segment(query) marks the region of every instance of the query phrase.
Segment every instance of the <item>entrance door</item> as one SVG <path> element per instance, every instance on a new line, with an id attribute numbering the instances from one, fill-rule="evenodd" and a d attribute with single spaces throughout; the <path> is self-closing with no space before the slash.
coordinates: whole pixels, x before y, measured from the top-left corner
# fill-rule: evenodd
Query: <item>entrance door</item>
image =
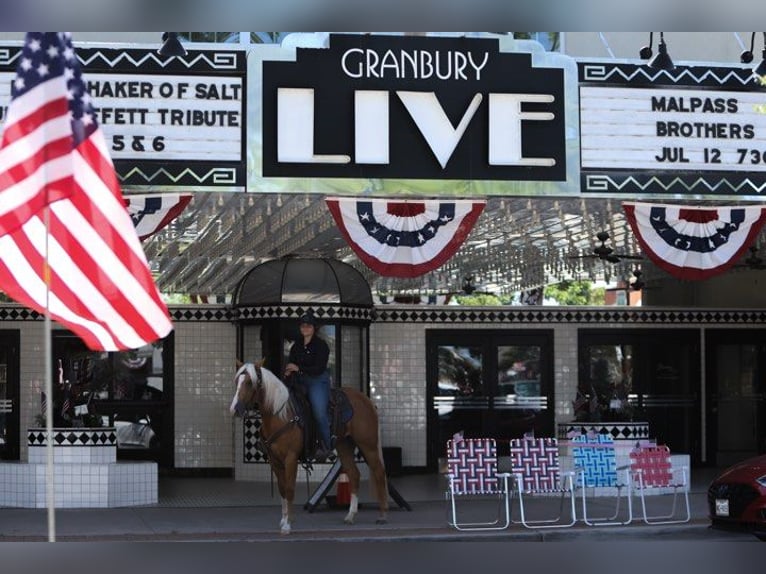
<path id="1" fill-rule="evenodd" d="M 766 364 L 766 330 L 716 330 L 706 331 L 706 345 L 708 361 L 707 378 L 708 395 L 707 424 L 708 458 L 711 463 L 720 466 L 726 466 L 766 451 Z"/>
<path id="2" fill-rule="evenodd" d="M 0 460 L 19 460 L 19 454 L 19 331 L 6 331 L 0 331 Z"/>
<path id="3" fill-rule="evenodd" d="M 660 331 L 647 329 L 627 330 L 618 329 L 600 330 L 582 329 L 579 333 L 579 389 L 588 399 L 587 411 L 578 414 L 578 420 L 600 423 L 631 422 L 648 422 L 650 437 L 667 446 L 674 452 L 690 454 L 691 462 L 697 464 L 701 457 L 700 410 L 699 331 L 680 329 Z"/>
<path id="4" fill-rule="evenodd" d="M 541 436 L 553 436 L 553 417 L 549 405 L 553 404 L 553 339 L 551 331 L 508 332 L 468 330 L 452 331 L 437 330 L 427 333 L 427 364 L 429 415 L 428 424 L 428 468 L 438 468 L 439 459 L 444 457 L 447 441 L 459 432 L 465 437 L 484 437 L 497 439 L 499 455 L 508 454 L 508 440 L 530 434 Z"/>

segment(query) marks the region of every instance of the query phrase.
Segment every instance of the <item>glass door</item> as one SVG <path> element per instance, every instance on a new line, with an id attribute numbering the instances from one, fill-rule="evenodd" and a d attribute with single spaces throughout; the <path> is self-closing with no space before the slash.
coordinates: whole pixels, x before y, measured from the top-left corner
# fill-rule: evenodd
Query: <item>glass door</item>
<path id="1" fill-rule="evenodd" d="M 766 451 L 766 383 L 763 378 L 766 373 L 766 332 L 749 330 L 736 331 L 728 330 L 708 330 L 707 334 L 708 366 L 708 461 L 720 467 L 727 466 Z"/>
<path id="2" fill-rule="evenodd" d="M 526 435 L 553 436 L 553 415 L 549 408 L 553 401 L 553 332 L 545 331 L 515 332 L 469 330 L 451 331 L 435 330 L 427 333 L 427 399 L 430 406 L 428 417 L 428 468 L 437 469 L 445 451 L 447 441 L 457 435 L 469 438 L 496 438 L 500 456 L 508 453 L 508 440 Z"/>
<path id="3" fill-rule="evenodd" d="M 0 331 L 0 460 L 19 460 L 19 331 L 6 331 Z"/>
<path id="4" fill-rule="evenodd" d="M 504 452 L 508 439 L 526 436 L 553 437 L 553 414 L 549 407 L 549 401 L 553 400 L 552 361 L 552 345 L 544 338 L 527 336 L 520 338 L 501 337 L 492 339 L 491 344 L 496 363 L 493 369 L 497 383 L 493 393 L 492 409 L 493 433 L 503 443 L 499 451 Z"/>
<path id="5" fill-rule="evenodd" d="M 594 330 L 584 329 L 579 332 L 579 363 L 578 394 L 575 403 L 575 419 L 581 422 L 600 423 L 619 429 L 619 422 L 648 422 L 650 438 L 669 446 L 671 451 L 690 454 L 692 462 L 699 462 L 701 457 L 699 347 L 699 332 L 695 330 Z"/>

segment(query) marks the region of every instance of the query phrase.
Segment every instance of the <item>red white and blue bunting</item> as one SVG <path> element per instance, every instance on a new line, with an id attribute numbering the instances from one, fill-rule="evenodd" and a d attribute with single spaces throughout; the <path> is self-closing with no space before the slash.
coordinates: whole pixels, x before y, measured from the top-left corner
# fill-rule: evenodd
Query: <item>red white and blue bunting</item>
<path id="1" fill-rule="evenodd" d="M 731 206 L 701 207 L 625 202 L 622 207 L 643 251 L 656 265 L 675 277 L 687 280 L 702 280 L 724 272 L 734 264 L 754 241 L 766 221 L 766 209 L 759 206 Z"/>
<path id="2" fill-rule="evenodd" d="M 193 197 L 189 194 L 162 194 L 160 195 L 131 195 L 124 198 L 126 206 L 136 229 L 139 239 L 144 240 L 165 227 L 183 211 Z"/>
<path id="3" fill-rule="evenodd" d="M 369 267 L 382 276 L 411 278 L 422 275 L 442 265 L 457 251 L 469 234 L 486 204 L 485 200 L 402 200 L 339 198 L 327 198 L 326 203 L 344 237 L 360 259 Z"/>

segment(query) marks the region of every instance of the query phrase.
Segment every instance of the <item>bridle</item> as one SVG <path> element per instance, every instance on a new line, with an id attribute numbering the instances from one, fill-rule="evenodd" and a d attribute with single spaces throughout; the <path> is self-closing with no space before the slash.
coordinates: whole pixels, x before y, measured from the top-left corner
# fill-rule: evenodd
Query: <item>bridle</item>
<path id="1" fill-rule="evenodd" d="M 282 426 L 274 432 L 271 436 L 267 438 L 261 435 L 260 441 L 268 457 L 272 460 L 276 460 L 271 453 L 271 446 L 276 442 L 278 438 L 284 434 L 293 426 L 300 422 L 300 418 L 298 415 L 294 415 L 292 419 L 288 421 Z M 258 389 L 263 388 L 263 379 L 261 367 L 257 365 L 253 365 L 256 372 L 256 380 L 255 384 Z M 284 402 L 272 415 L 276 416 L 286 407 L 290 400 L 289 393 L 287 398 Z"/>

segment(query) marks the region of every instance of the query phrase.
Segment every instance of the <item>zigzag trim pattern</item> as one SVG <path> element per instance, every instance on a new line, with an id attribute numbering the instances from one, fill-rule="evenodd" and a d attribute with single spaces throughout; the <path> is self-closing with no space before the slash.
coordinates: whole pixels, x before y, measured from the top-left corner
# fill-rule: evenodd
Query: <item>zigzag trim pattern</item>
<path id="1" fill-rule="evenodd" d="M 195 52 L 185 57 L 165 58 L 153 51 L 139 48 L 133 48 L 129 50 L 138 51 L 145 50 L 145 54 L 139 58 L 135 58 L 128 50 L 119 52 L 116 57 L 110 57 L 98 49 L 91 49 L 84 47 L 77 50 L 78 59 L 85 68 L 95 62 L 103 63 L 112 68 L 116 68 L 119 63 L 128 64 L 135 68 L 137 72 L 143 72 L 142 67 L 150 62 L 162 68 L 180 63 L 188 69 L 232 70 L 237 71 L 238 52 L 222 52 L 218 51 L 210 52 Z M 21 53 L 21 48 L 4 47 L 0 49 L 0 66 L 9 66 L 17 60 Z"/>
<path id="2" fill-rule="evenodd" d="M 77 56 L 84 66 L 92 65 L 94 61 L 101 61 L 114 69 L 119 62 L 127 62 L 138 70 L 148 62 L 152 62 L 161 67 L 165 67 L 172 63 L 175 64 L 180 63 L 188 69 L 199 67 L 200 63 L 207 64 L 212 70 L 236 70 L 237 56 L 236 52 L 214 52 L 212 58 L 206 53 L 196 53 L 186 57 L 178 56 L 170 58 L 163 57 L 153 51 L 147 51 L 142 58 L 134 58 L 129 52 L 120 52 L 115 58 L 111 58 L 97 49 L 87 57 Z"/>
<path id="3" fill-rule="evenodd" d="M 120 181 L 123 182 L 132 177 L 138 176 L 143 179 L 145 183 L 159 183 L 153 180 L 162 179 L 173 183 L 177 183 L 185 177 L 190 177 L 199 183 L 203 183 L 211 179 L 213 184 L 222 185 L 245 185 L 236 181 L 236 169 L 232 168 L 214 168 L 202 173 L 195 172 L 193 168 L 185 168 L 175 174 L 164 168 L 159 168 L 154 173 L 149 173 L 137 167 L 130 169 L 125 174 L 119 173 L 119 166 L 116 167 Z"/>
<path id="4" fill-rule="evenodd" d="M 621 191 L 628 187 L 633 186 L 641 191 L 645 191 L 656 186 L 667 192 L 672 191 L 674 187 L 680 187 L 688 192 L 692 191 L 699 193 L 698 187 L 702 187 L 711 192 L 720 192 L 720 188 L 725 188 L 739 195 L 743 189 L 760 194 L 766 189 L 766 181 L 759 184 L 748 178 L 737 184 L 731 182 L 725 178 L 721 178 L 713 182 L 699 176 L 695 181 L 687 182 L 678 176 L 674 176 L 671 180 L 666 182 L 661 177 L 653 176 L 642 183 L 633 176 L 628 176 L 620 181 L 613 177 L 601 174 L 585 174 L 585 185 L 583 191 L 598 192 L 603 192 L 616 190 Z"/>
<path id="5" fill-rule="evenodd" d="M 679 83 L 690 80 L 697 84 L 712 80 L 722 86 L 728 85 L 733 82 L 745 86 L 751 85 L 753 80 L 751 72 L 745 77 L 741 76 L 738 69 L 722 68 L 720 72 L 726 72 L 721 75 L 714 69 L 700 69 L 701 74 L 697 75 L 688 67 L 679 67 L 673 72 L 662 70 L 655 71 L 645 66 L 622 66 L 607 63 L 595 64 L 586 64 L 581 64 L 583 81 L 622 83 L 631 83 L 637 80 L 655 82 L 661 78 L 664 83 Z M 742 74 L 747 74 L 748 70 L 742 70 Z"/>

